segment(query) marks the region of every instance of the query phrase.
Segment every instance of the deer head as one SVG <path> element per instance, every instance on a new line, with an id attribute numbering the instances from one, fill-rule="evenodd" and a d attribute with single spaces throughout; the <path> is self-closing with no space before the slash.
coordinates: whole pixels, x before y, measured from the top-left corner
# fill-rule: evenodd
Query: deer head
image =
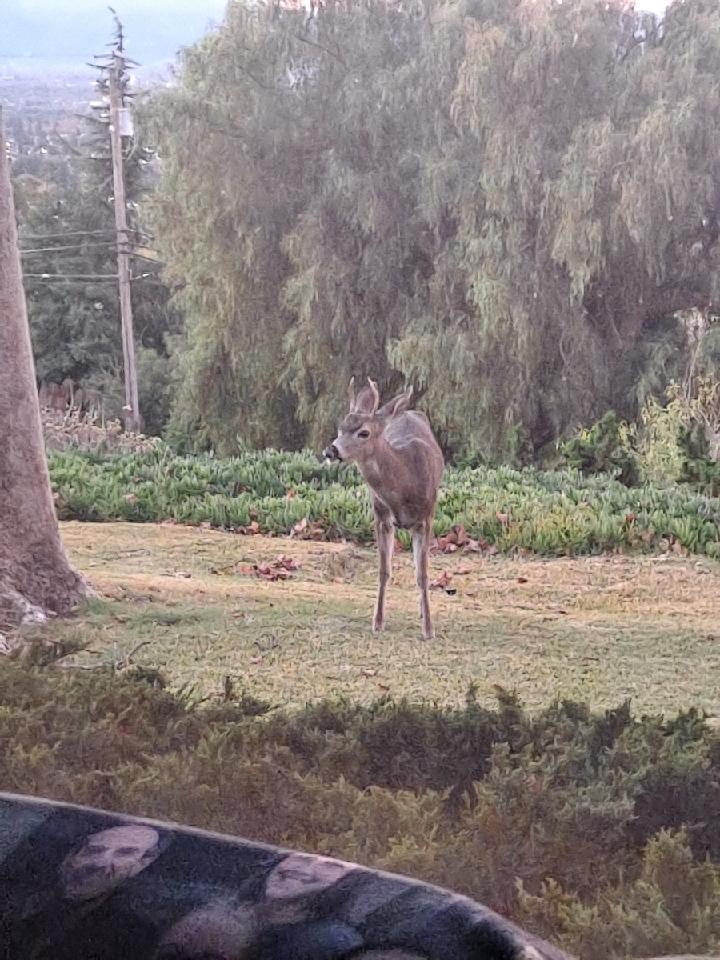
<path id="1" fill-rule="evenodd" d="M 349 412 L 340 425 L 337 437 L 322 453 L 327 460 L 336 460 L 361 464 L 373 457 L 378 440 L 392 419 L 404 412 L 409 408 L 413 394 L 412 386 L 380 407 L 380 402 L 377 384 L 368 378 L 368 384 L 355 393 L 354 378 L 350 382 L 348 390 Z"/>

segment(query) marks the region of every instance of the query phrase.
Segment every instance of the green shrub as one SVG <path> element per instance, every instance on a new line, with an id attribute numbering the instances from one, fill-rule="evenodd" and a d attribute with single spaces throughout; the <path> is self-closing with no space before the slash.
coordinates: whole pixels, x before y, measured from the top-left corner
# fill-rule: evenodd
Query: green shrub
<path id="1" fill-rule="evenodd" d="M 640 427 L 638 433 L 638 454 L 641 472 L 647 482 L 662 484 L 678 484 L 683 476 L 682 452 L 679 439 L 684 420 L 684 414 L 679 403 L 672 399 L 663 405 L 651 397 L 646 402 L 640 414 Z"/>
<path id="2" fill-rule="evenodd" d="M 575 437 L 560 444 L 560 451 L 568 468 L 580 470 L 586 477 L 601 474 L 609 474 L 614 476 L 621 482 L 629 486 L 637 485 L 640 477 L 636 454 L 632 447 L 628 425 L 618 419 L 614 411 L 608 411 L 603 417 L 588 429 L 582 431 Z"/>
<path id="3" fill-rule="evenodd" d="M 260 840 L 340 856 L 436 882 L 482 900 L 590 960 L 717 949 L 719 932 L 720 834 L 716 796 L 720 793 L 720 744 L 701 716 L 691 710 L 671 720 L 633 717 L 627 704 L 597 715 L 581 704 L 562 702 L 529 716 L 515 698 L 500 691 L 497 710 L 480 709 L 471 692 L 465 707 L 453 709 L 383 699 L 367 707 L 343 701 L 314 704 L 294 713 L 278 710 L 260 715 L 263 706 L 246 694 L 236 702 L 197 703 L 188 693 L 172 693 L 140 672 L 82 671 L 31 668 L 4 658 L 0 664 L 0 783 L 3 789 L 169 819 Z"/>
<path id="4" fill-rule="evenodd" d="M 288 454 L 270 450 L 261 452 L 244 451 L 234 459 L 220 460 L 209 456 L 181 457 L 163 448 L 140 454 L 111 457 L 73 452 L 51 454 L 50 467 L 59 518 L 92 521 L 121 520 L 144 522 L 171 519 L 184 524 L 207 524 L 232 531 L 249 529 L 285 536 L 296 528 L 304 535 L 369 542 L 375 537 L 369 500 L 358 472 L 352 468 L 321 464 L 310 452 Z M 603 551 L 667 549 L 676 542 L 689 551 L 720 557 L 720 500 L 695 493 L 687 488 L 661 488 L 650 486 L 632 489 L 604 475 L 587 477 L 575 471 L 551 472 L 480 467 L 448 470 L 439 496 L 434 532 L 443 536 L 459 525 L 482 548 L 492 545 L 503 551 L 524 550 L 547 556 L 595 553 Z"/>
<path id="5" fill-rule="evenodd" d="M 668 954 L 703 954 L 720 949 L 720 869 L 712 863 L 694 861 L 685 831 L 674 834 L 662 830 L 645 848 L 638 877 L 624 879 L 619 885 L 599 890 L 591 903 L 583 902 L 577 894 L 565 891 L 554 880 L 543 883 L 539 897 L 529 894 L 519 885 L 519 914 L 523 922 L 552 936 L 560 944 L 584 960 L 596 960 Z"/>
<path id="6" fill-rule="evenodd" d="M 698 397 L 687 400 L 677 385 L 671 385 L 667 392 L 667 402 L 663 405 L 652 399 L 647 401 L 641 415 L 641 428 L 638 433 L 638 459 L 642 475 L 647 481 L 667 484 L 682 483 L 709 496 L 720 496 L 720 462 L 715 455 L 708 438 L 708 421 L 712 422 L 711 407 L 720 403 L 717 383 L 700 380 Z"/>
<path id="7" fill-rule="evenodd" d="M 720 496 L 720 460 L 712 459 L 709 455 L 709 446 L 705 431 L 697 425 L 690 427 L 681 426 L 679 430 L 678 441 L 681 461 L 680 480 L 706 492 L 715 497 Z"/>

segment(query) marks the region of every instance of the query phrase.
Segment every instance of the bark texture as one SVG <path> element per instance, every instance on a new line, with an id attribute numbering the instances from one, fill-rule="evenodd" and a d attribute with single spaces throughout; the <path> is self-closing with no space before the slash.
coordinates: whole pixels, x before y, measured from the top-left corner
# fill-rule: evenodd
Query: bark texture
<path id="1" fill-rule="evenodd" d="M 0 112 L 0 638 L 24 622 L 40 621 L 50 614 L 65 614 L 89 592 L 86 582 L 71 566 L 59 535 L 43 441 L 35 373 L 22 279 L 13 199 L 2 117 Z"/>

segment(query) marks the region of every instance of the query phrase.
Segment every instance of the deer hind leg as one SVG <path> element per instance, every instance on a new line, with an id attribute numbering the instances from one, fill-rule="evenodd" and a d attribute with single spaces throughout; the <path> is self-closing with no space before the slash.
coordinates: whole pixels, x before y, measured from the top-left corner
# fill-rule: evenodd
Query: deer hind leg
<path id="1" fill-rule="evenodd" d="M 379 571 L 377 596 L 373 619 L 373 632 L 380 632 L 384 625 L 386 587 L 391 575 L 392 560 L 394 545 L 394 525 L 391 512 L 375 501 L 374 506 L 376 537 L 379 559 Z"/>
<path id="2" fill-rule="evenodd" d="M 431 523 L 428 521 L 413 529 L 412 533 L 413 555 L 417 583 L 420 595 L 420 610 L 423 639 L 434 639 L 434 632 L 431 619 L 428 591 L 428 555 L 431 532 Z"/>

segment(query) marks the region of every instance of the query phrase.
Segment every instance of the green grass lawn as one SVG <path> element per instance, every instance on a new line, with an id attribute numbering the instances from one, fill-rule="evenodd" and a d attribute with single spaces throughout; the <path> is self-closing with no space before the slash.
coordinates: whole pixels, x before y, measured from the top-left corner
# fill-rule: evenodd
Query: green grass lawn
<path id="1" fill-rule="evenodd" d="M 171 525 L 63 523 L 62 533 L 74 561 L 94 583 L 99 597 L 73 619 L 53 624 L 48 634 L 56 639 L 77 639 L 89 647 L 70 661 L 78 667 L 122 660 L 132 653 L 134 663 L 159 669 L 173 686 L 191 685 L 199 696 L 220 696 L 228 675 L 238 689 L 277 705 L 293 706 L 338 693 L 367 703 L 383 694 L 449 704 L 461 702 L 470 683 L 477 683 L 479 700 L 491 704 L 494 684 L 514 690 L 531 709 L 557 698 L 573 698 L 603 708 L 631 697 L 634 710 L 672 713 L 691 704 L 720 715 L 720 626 L 718 612 L 719 564 L 700 558 L 612 556 L 556 559 L 515 559 L 456 554 L 431 558 L 431 578 L 447 569 L 455 595 L 433 590 L 432 601 L 438 636 L 435 642 L 421 642 L 410 553 L 397 553 L 385 634 L 375 638 L 370 631 L 376 560 L 374 550 L 343 544 L 236 535 Z M 271 561 L 283 553 L 300 564 L 289 580 L 272 582 L 252 576 L 251 564 Z"/>

